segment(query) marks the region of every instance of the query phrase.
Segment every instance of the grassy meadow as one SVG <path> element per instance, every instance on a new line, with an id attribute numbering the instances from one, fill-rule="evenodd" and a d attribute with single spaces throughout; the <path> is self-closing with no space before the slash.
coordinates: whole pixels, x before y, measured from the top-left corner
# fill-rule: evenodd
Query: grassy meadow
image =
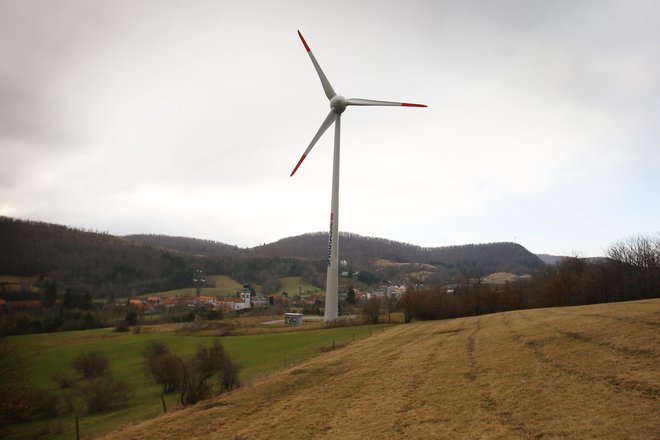
<path id="1" fill-rule="evenodd" d="M 202 287 L 200 294 L 210 296 L 231 296 L 239 292 L 244 285 L 225 275 L 207 275 L 207 282 L 214 285 L 211 287 Z M 196 287 L 188 287 L 190 288 L 185 288 L 153 293 L 143 296 L 162 296 L 189 297 L 194 297 L 196 294 Z M 257 285 L 251 285 L 257 293 L 261 293 L 261 286 Z"/>
<path id="2" fill-rule="evenodd" d="M 194 352 L 199 345 L 211 345 L 214 339 L 220 340 L 232 359 L 240 365 L 240 378 L 245 383 L 249 383 L 256 378 L 285 367 L 289 368 L 332 347 L 333 341 L 337 345 L 345 344 L 353 340 L 368 337 L 371 331 L 369 327 L 344 327 L 323 329 L 321 323 L 305 323 L 303 327 L 296 329 L 286 328 L 282 325 L 264 326 L 261 322 L 282 317 L 245 318 L 220 321 L 199 331 L 185 331 L 188 326 L 180 324 L 169 324 L 143 327 L 140 333 L 118 333 L 108 329 L 16 336 L 8 338 L 10 343 L 18 348 L 22 362 L 29 377 L 30 386 L 44 389 L 49 393 L 64 399 L 70 390 L 60 389 L 50 377 L 54 372 L 72 372 L 71 363 L 80 352 L 96 350 L 103 352 L 110 359 L 110 369 L 118 379 L 126 380 L 133 386 L 134 392 L 127 407 L 116 411 L 98 415 L 87 415 L 80 402 L 74 401 L 74 411 L 64 410 L 60 417 L 50 420 L 43 420 L 12 426 L 9 438 L 24 439 L 34 438 L 37 433 L 46 433 L 42 438 L 75 438 L 74 424 L 75 416 L 80 415 L 81 438 L 92 438 L 124 425 L 137 423 L 161 414 L 160 387 L 143 373 L 141 353 L 150 341 L 159 341 L 165 344 L 176 354 L 184 356 Z M 168 411 L 178 407 L 178 393 L 166 397 Z M 232 332 L 243 335 L 217 338 L 224 326 L 231 326 Z"/>
<path id="3" fill-rule="evenodd" d="M 300 290 L 303 295 L 314 293 L 320 293 L 324 292 L 324 290 L 307 282 L 301 277 L 284 277 L 280 278 L 282 286 L 278 291 L 279 295 L 285 291 L 289 294 L 290 298 L 291 297 L 297 294 Z"/>
<path id="4" fill-rule="evenodd" d="M 594 439 L 652 439 L 660 436 L 660 352 L 660 299 L 620 303 L 517 311 L 481 316 L 395 326 L 334 351 L 328 352 L 254 380 L 242 388 L 197 405 L 110 433 L 104 439 L 295 439 L 299 438 L 356 439 L 479 439 Z"/>
<path id="5" fill-rule="evenodd" d="M 205 287 L 201 289 L 201 294 L 209 296 L 230 296 L 241 290 L 243 285 L 230 277 L 225 275 L 208 275 L 207 280 L 214 286 L 210 287 Z M 299 288 L 303 295 L 314 293 L 322 293 L 324 290 L 307 282 L 301 277 L 282 277 L 280 280 L 282 285 L 276 294 L 280 294 L 286 291 L 291 296 L 298 294 Z M 144 296 L 160 295 L 182 297 L 192 297 L 196 295 L 196 288 L 191 287 L 149 294 Z M 255 284 L 250 285 L 258 294 L 262 294 L 262 286 Z"/>

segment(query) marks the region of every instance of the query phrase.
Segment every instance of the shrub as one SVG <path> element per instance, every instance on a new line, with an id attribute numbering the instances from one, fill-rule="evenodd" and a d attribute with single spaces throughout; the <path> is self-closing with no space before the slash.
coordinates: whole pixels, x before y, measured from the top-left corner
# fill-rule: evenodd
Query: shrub
<path id="1" fill-rule="evenodd" d="M 128 325 L 135 325 L 137 322 L 137 314 L 135 311 L 131 311 L 126 315 L 125 320 Z"/>
<path id="2" fill-rule="evenodd" d="M 81 397 L 89 413 L 99 413 L 122 407 L 126 405 L 130 396 L 132 389 L 128 383 L 124 381 L 115 379 L 111 376 L 103 376 L 94 378 L 81 385 L 80 390 Z"/>
<path id="3" fill-rule="evenodd" d="M 114 332 L 128 332 L 129 330 L 129 326 L 128 322 L 124 321 L 120 321 L 116 324 Z"/>
<path id="4" fill-rule="evenodd" d="M 28 408 L 28 416 L 30 420 L 49 418 L 55 417 L 58 413 L 59 405 L 59 399 L 42 389 L 27 389 L 23 396 Z"/>
<path id="5" fill-rule="evenodd" d="M 220 376 L 221 392 L 226 391 L 230 391 L 239 388 L 241 384 L 238 377 L 239 367 L 234 363 L 233 363 L 229 357 L 225 357 L 223 361 L 222 370 Z"/>
<path id="6" fill-rule="evenodd" d="M 44 390 L 40 389 L 25 389 L 19 394 L 4 395 L 0 402 L 0 425 L 9 422 L 23 422 L 27 421 L 53 417 L 58 414 L 59 400 Z"/>
<path id="7" fill-rule="evenodd" d="M 170 353 L 146 359 L 145 360 L 145 366 L 148 372 L 154 379 L 157 383 L 163 385 L 163 392 L 168 393 L 180 389 L 183 372 L 183 366 L 180 358 Z"/>
<path id="8" fill-rule="evenodd" d="M 109 368 L 109 365 L 107 357 L 98 351 L 93 351 L 89 352 L 83 352 L 73 361 L 72 366 L 77 371 L 85 378 L 97 377 L 108 372 Z"/>
<path id="9" fill-rule="evenodd" d="M 212 386 L 210 379 L 212 375 L 205 374 L 198 362 L 193 358 L 184 363 L 183 372 L 183 377 L 181 385 L 181 389 L 180 400 L 183 405 L 188 405 L 193 404 L 208 397 L 211 394 Z"/>
<path id="10" fill-rule="evenodd" d="M 186 361 L 184 365 L 182 386 L 181 389 L 181 404 L 193 404 L 208 397 L 211 393 L 212 389 L 212 384 L 211 379 L 215 373 L 221 371 L 225 357 L 224 349 L 218 341 L 215 341 L 213 345 L 209 348 L 200 346 L 192 358 Z"/>
<path id="11" fill-rule="evenodd" d="M 27 420 L 29 416 L 29 409 L 22 394 L 16 393 L 6 394 L 0 400 L 0 427 L 5 424 L 16 422 L 21 422 Z"/>
<path id="12" fill-rule="evenodd" d="M 222 369 L 226 356 L 223 346 L 216 340 L 210 348 L 199 346 L 193 360 L 197 363 L 203 374 L 210 375 L 214 374 Z"/>
<path id="13" fill-rule="evenodd" d="M 183 367 L 182 360 L 176 356 L 170 353 L 168 348 L 163 344 L 153 340 L 143 351 L 143 362 L 146 374 L 152 376 L 157 383 L 162 385 L 165 393 L 174 391 L 180 389 L 183 373 Z"/>
<path id="14" fill-rule="evenodd" d="M 364 318 L 367 323 L 376 324 L 378 323 L 380 310 L 381 301 L 380 298 L 374 297 L 367 300 L 364 305 L 363 310 L 363 314 Z"/>
<path id="15" fill-rule="evenodd" d="M 220 392 L 232 390 L 240 386 L 238 379 L 238 366 L 231 361 L 219 342 L 215 341 L 211 347 L 199 347 L 196 353 L 184 363 L 183 376 L 181 387 L 181 403 L 185 405 L 188 404 L 193 404 L 209 396 L 212 392 L 213 383 L 212 378 L 217 375 L 220 386 Z"/>
<path id="16" fill-rule="evenodd" d="M 52 380 L 56 383 L 63 389 L 67 388 L 71 388 L 75 383 L 74 377 L 70 374 L 62 372 L 55 372 L 50 376 L 51 380 Z"/>
<path id="17" fill-rule="evenodd" d="M 145 348 L 142 353 L 142 356 L 147 359 L 166 354 L 170 354 L 168 347 L 161 342 L 157 341 L 151 341 Z"/>

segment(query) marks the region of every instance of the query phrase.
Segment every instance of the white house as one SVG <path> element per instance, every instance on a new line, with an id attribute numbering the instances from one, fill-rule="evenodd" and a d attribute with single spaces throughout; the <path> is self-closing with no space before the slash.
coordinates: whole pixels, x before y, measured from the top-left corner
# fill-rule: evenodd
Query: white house
<path id="1" fill-rule="evenodd" d="M 250 297 L 251 299 L 251 293 L 250 289 L 246 286 L 244 286 L 239 293 L 240 298 L 237 297 L 233 298 L 225 298 L 225 307 L 227 310 L 234 311 L 251 308 Z"/>

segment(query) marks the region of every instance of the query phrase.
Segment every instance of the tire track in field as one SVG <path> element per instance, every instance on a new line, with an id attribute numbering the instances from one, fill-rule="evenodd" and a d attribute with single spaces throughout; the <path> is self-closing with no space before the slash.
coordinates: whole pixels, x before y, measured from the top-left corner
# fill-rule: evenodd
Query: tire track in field
<path id="1" fill-rule="evenodd" d="M 628 317 L 614 316 L 595 313 L 570 313 L 570 312 L 547 309 L 546 312 L 552 314 L 571 317 L 576 318 L 588 316 L 597 318 L 613 320 L 635 325 L 642 326 L 650 326 L 656 328 L 656 329 L 660 327 L 660 321 L 649 321 L 641 319 L 637 319 Z"/>
<path id="2" fill-rule="evenodd" d="M 522 345 L 531 351 L 534 356 L 541 362 L 550 366 L 561 372 L 582 382 L 597 383 L 602 383 L 611 387 L 615 392 L 620 393 L 622 392 L 637 395 L 642 398 L 649 400 L 657 400 L 660 395 L 660 389 L 652 385 L 645 383 L 626 383 L 621 379 L 615 376 L 596 376 L 576 369 L 557 361 L 543 353 L 541 346 L 537 340 L 526 340 L 517 332 L 512 328 L 508 319 L 502 314 L 502 321 L 510 333 L 512 340 Z"/>
<path id="3" fill-rule="evenodd" d="M 513 414 L 509 411 L 504 411 L 501 404 L 496 400 L 488 389 L 488 383 L 479 382 L 479 373 L 481 370 L 478 365 L 476 358 L 476 336 L 481 328 L 481 317 L 476 320 L 475 330 L 468 336 L 466 351 L 467 349 L 468 361 L 470 368 L 469 372 L 464 375 L 481 390 L 481 399 L 480 406 L 484 409 L 494 414 L 499 420 L 502 425 L 508 428 L 520 437 L 527 438 L 540 438 L 541 433 L 532 432 L 522 423 L 518 422 L 513 419 Z"/>
<path id="4" fill-rule="evenodd" d="M 645 349 L 640 349 L 618 345 L 611 342 L 596 338 L 579 332 L 567 331 L 543 321 L 536 321 L 531 319 L 523 312 L 518 312 L 518 315 L 535 326 L 542 326 L 551 329 L 556 333 L 569 339 L 605 349 L 621 354 L 625 356 L 637 359 L 642 358 L 655 358 L 659 356 L 659 354 L 653 350 Z"/>
<path id="5" fill-rule="evenodd" d="M 428 371 L 424 368 L 417 368 L 412 370 L 409 369 L 405 375 L 401 375 L 401 379 L 406 385 L 401 387 L 400 394 L 400 404 L 394 414 L 395 419 L 392 425 L 392 429 L 400 435 L 404 435 L 406 431 L 410 426 L 412 422 L 409 416 L 409 412 L 414 411 L 416 405 L 419 405 L 420 399 L 417 395 L 420 391 L 425 389 L 424 383 L 429 379 Z M 415 351 L 415 347 L 424 346 L 425 355 L 417 364 L 421 366 L 433 365 L 437 363 L 438 354 L 443 345 L 441 340 L 438 344 L 434 335 L 439 332 L 435 332 L 432 334 L 420 335 L 402 346 L 399 356 L 405 356 L 405 353 Z M 450 333 L 459 332 L 463 329 L 447 331 L 440 333 Z"/>
<path id="6" fill-rule="evenodd" d="M 400 393 L 401 401 L 399 408 L 395 411 L 396 419 L 393 423 L 393 430 L 400 435 L 405 435 L 407 430 L 415 423 L 410 417 L 408 413 L 426 405 L 424 401 L 424 390 L 428 389 L 431 378 L 427 369 L 421 369 L 412 374 L 408 372 L 405 376 L 410 376 L 406 381 L 407 384 Z M 440 352 L 443 348 L 447 338 L 451 338 L 462 333 L 467 328 L 462 327 L 438 330 L 425 335 L 426 338 L 431 338 L 432 343 L 430 347 L 424 350 L 427 352 L 419 362 L 421 366 L 437 365 Z M 413 346 L 420 343 L 421 336 L 409 342 L 406 346 Z M 444 413 L 440 417 L 447 417 Z M 436 335 L 442 335 L 440 338 Z M 445 421 L 448 419 L 441 419 L 439 419 Z"/>
<path id="7" fill-rule="evenodd" d="M 477 318 L 475 327 L 474 331 L 469 334 L 467 338 L 467 346 L 466 348 L 468 360 L 468 364 L 470 368 L 468 372 L 463 375 L 469 380 L 473 382 L 476 378 L 478 373 L 478 369 L 476 361 L 475 350 L 476 344 L 475 337 L 481 327 L 481 318 Z"/>

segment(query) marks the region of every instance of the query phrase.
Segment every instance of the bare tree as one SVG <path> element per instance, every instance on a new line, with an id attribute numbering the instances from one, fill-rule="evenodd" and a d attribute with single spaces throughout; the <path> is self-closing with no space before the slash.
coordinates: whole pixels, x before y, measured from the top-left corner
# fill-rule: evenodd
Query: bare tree
<path id="1" fill-rule="evenodd" d="M 180 400 L 182 404 L 193 404 L 210 396 L 213 390 L 214 376 L 217 376 L 217 381 L 220 382 L 220 392 L 232 390 L 240 386 L 238 379 L 238 366 L 231 361 L 221 345 L 218 341 L 215 341 L 211 347 L 199 347 L 196 353 L 190 358 L 185 361 L 180 360 L 183 372 Z"/>
<path id="2" fill-rule="evenodd" d="M 114 379 L 110 374 L 105 376 L 93 378 L 81 385 L 79 391 L 89 413 L 99 413 L 126 406 L 129 398 L 133 390 L 130 384 L 126 381 Z"/>
<path id="3" fill-rule="evenodd" d="M 365 301 L 363 308 L 363 315 L 365 319 L 368 323 L 377 324 L 379 319 L 380 309 L 381 303 L 381 299 L 377 297 L 373 297 Z"/>
<path id="4" fill-rule="evenodd" d="M 162 343 L 157 341 L 151 341 L 142 353 L 143 357 L 143 363 L 146 374 L 154 378 L 155 381 L 163 386 L 163 393 L 168 393 L 180 389 L 183 373 L 181 360 L 169 351 L 168 347 Z"/>
<path id="5" fill-rule="evenodd" d="M 408 285 L 402 297 L 400 302 L 403 309 L 405 323 L 410 323 L 414 315 L 415 303 L 415 290 L 412 285 Z"/>
<path id="6" fill-rule="evenodd" d="M 627 239 L 619 241 L 610 246 L 606 253 L 608 257 L 616 261 L 638 268 L 647 269 L 660 267 L 660 234 L 654 238 L 641 235 L 631 237 Z"/>
<path id="7" fill-rule="evenodd" d="M 82 352 L 72 363 L 73 368 L 80 373 L 81 373 L 84 378 L 88 378 L 97 377 L 107 373 L 109 370 L 109 365 L 108 358 L 103 353 L 96 351 Z"/>

